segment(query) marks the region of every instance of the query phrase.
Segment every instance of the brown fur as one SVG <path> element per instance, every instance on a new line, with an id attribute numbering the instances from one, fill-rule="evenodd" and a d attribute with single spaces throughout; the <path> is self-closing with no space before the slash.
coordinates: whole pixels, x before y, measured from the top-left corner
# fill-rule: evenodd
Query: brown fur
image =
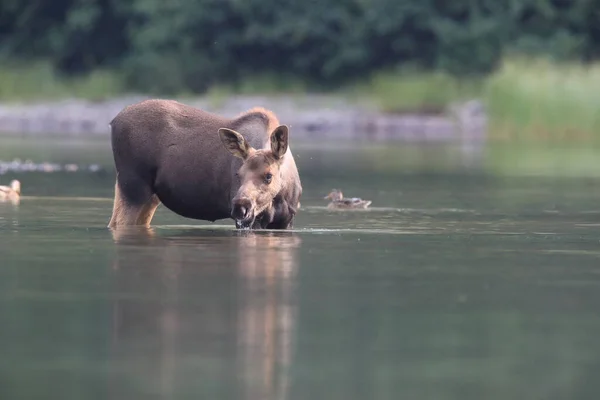
<path id="1" fill-rule="evenodd" d="M 115 185 L 115 197 L 113 207 L 113 211 L 109 225 L 111 227 L 126 225 L 134 225 L 149 226 L 156 210 L 160 204 L 160 201 L 156 195 L 152 195 L 147 202 L 141 205 L 129 205 L 122 196 L 117 182 Z"/>
<path id="2" fill-rule="evenodd" d="M 260 150 L 253 154 L 240 169 L 239 175 L 244 176 L 244 184 L 240 189 L 243 195 L 254 199 L 263 196 L 270 199 L 274 198 L 280 190 L 281 183 L 281 179 L 279 175 L 280 165 L 278 160 L 273 157 L 270 153 Z M 271 183 L 267 186 L 265 190 L 261 192 L 260 187 L 264 184 L 264 180 L 267 173 L 272 175 Z M 267 208 L 272 206 L 270 201 L 265 200 L 264 206 L 254 212 L 261 213 Z"/>
<path id="3" fill-rule="evenodd" d="M 235 219 L 241 226 L 250 223 L 252 227 L 283 229 L 291 227 L 302 191 L 299 175 L 288 143 L 288 128 L 280 123 L 274 113 L 261 107 L 256 107 L 230 119 L 169 100 L 148 100 L 126 107 L 111 122 L 111 137 L 117 177 L 112 215 L 108 226 L 112 228 L 127 225 L 149 225 L 160 202 L 172 211 L 184 217 L 212 221 L 231 217 L 251 207 L 248 219 Z M 266 172 L 272 173 L 271 183 L 266 184 Z"/>

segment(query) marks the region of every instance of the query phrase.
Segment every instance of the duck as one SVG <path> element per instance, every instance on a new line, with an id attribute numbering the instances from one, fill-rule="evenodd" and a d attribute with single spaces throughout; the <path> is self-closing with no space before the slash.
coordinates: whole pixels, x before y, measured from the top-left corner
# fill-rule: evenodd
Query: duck
<path id="1" fill-rule="evenodd" d="M 15 203 L 19 202 L 21 194 L 21 183 L 17 180 L 12 180 L 9 186 L 0 186 L 0 202 L 9 201 Z"/>
<path id="2" fill-rule="evenodd" d="M 333 189 L 324 199 L 332 200 L 326 208 L 345 209 L 364 209 L 368 208 L 372 201 L 368 200 L 364 200 L 360 198 L 355 197 L 351 198 L 344 198 L 341 190 Z"/>

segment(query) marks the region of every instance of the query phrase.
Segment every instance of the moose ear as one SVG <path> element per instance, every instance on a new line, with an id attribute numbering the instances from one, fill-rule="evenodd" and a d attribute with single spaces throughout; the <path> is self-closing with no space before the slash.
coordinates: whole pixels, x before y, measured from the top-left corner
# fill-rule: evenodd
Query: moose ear
<path id="1" fill-rule="evenodd" d="M 239 133 L 233 130 L 226 128 L 220 128 L 218 131 L 221 140 L 224 146 L 231 154 L 244 160 L 249 156 L 251 152 L 251 148 L 243 136 Z"/>
<path id="2" fill-rule="evenodd" d="M 286 125 L 281 125 L 275 128 L 271 134 L 271 149 L 272 153 L 276 158 L 281 159 L 285 154 L 288 148 L 288 134 L 289 130 Z"/>

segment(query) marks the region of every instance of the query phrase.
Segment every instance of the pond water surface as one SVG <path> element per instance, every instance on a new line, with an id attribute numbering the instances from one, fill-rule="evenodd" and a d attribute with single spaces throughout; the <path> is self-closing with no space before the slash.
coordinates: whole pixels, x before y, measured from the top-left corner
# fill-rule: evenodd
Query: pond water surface
<path id="1" fill-rule="evenodd" d="M 595 383 L 600 366 L 600 181 L 593 178 L 501 177 L 480 172 L 475 162 L 463 163 L 458 150 L 351 147 L 343 149 L 295 146 L 305 192 L 294 232 L 236 232 L 231 221 L 205 223 L 181 218 L 160 207 L 150 230 L 133 229 L 114 236 L 106 227 L 111 211 L 114 179 L 110 151 L 106 140 L 18 139 L 3 141 L 0 159 L 32 158 L 38 161 L 102 165 L 103 171 L 8 173 L 0 176 L 0 184 L 15 177 L 22 180 L 24 195 L 20 205 L 0 204 L 0 399 L 458 399 L 593 399 L 600 395 L 600 384 Z M 322 197 L 333 187 L 373 201 L 371 210 L 351 212 L 329 211 Z M 402 154 L 414 156 L 411 162 L 398 161 Z"/>

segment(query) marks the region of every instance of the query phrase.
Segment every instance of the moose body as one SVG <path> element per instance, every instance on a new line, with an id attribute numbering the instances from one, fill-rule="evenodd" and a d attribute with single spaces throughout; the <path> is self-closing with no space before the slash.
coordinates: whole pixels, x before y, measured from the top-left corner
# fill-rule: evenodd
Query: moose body
<path id="1" fill-rule="evenodd" d="M 117 174 L 113 212 L 109 224 L 111 228 L 127 225 L 149 225 L 160 202 L 175 213 L 188 218 L 211 221 L 228 218 L 235 219 L 237 228 L 251 228 L 286 229 L 292 226 L 302 192 L 302 188 L 296 165 L 288 143 L 288 127 L 281 124 L 271 111 L 261 108 L 254 108 L 234 118 L 227 118 L 170 100 L 144 100 L 126 107 L 110 123 L 113 155 Z"/>

